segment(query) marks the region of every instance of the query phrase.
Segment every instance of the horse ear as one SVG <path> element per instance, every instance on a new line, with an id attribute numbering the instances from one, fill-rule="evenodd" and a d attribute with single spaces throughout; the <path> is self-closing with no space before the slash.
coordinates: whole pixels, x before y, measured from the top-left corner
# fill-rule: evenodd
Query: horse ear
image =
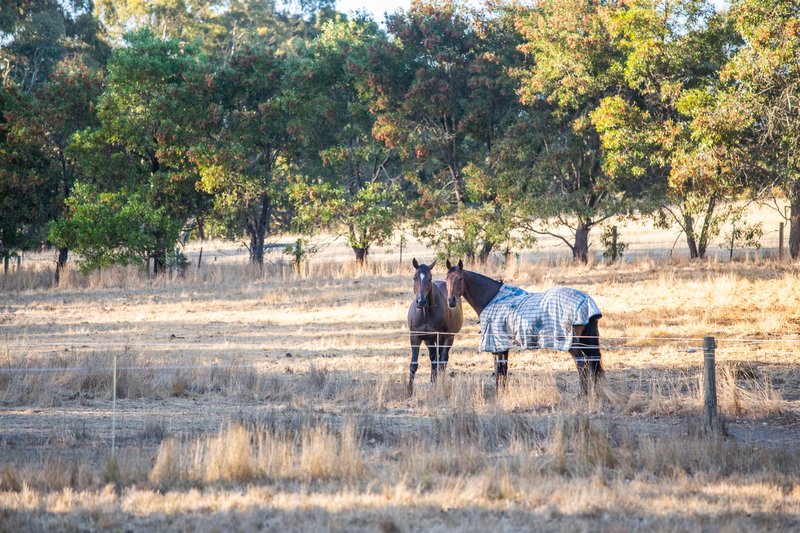
<path id="1" fill-rule="evenodd" d="M 448 258 L 446 261 L 446 267 L 448 270 L 452 268 L 452 266 Z"/>
<path id="2" fill-rule="evenodd" d="M 463 261 L 460 259 L 458 263 L 458 271 L 463 270 Z"/>
<path id="3" fill-rule="evenodd" d="M 412 264 L 415 269 L 417 269 L 419 268 L 419 264 L 415 257 L 412 260 Z"/>
<path id="4" fill-rule="evenodd" d="M 432 270 L 436 264 L 437 260 L 438 259 L 435 259 L 430 263 L 429 268 L 431 270 Z"/>

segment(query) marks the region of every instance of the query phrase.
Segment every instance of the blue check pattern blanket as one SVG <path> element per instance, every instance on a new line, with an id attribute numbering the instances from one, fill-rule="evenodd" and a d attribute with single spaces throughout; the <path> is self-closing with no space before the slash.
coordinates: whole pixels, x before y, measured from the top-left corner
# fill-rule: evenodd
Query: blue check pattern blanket
<path id="1" fill-rule="evenodd" d="M 480 326 L 480 352 L 503 352 L 515 345 L 528 349 L 549 348 L 567 352 L 572 347 L 573 325 L 586 325 L 593 316 L 602 316 L 599 308 L 593 299 L 582 291 L 570 288 L 553 288 L 541 293 L 530 293 L 518 287 L 504 284 L 479 316 Z"/>

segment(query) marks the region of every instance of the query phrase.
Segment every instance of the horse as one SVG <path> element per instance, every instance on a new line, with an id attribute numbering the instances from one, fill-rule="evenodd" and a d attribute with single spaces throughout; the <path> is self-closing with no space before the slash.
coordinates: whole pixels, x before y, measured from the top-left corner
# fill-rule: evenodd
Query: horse
<path id="1" fill-rule="evenodd" d="M 454 341 L 455 334 L 459 332 L 463 324 L 463 312 L 460 302 L 456 302 L 452 305 L 447 305 L 445 294 L 445 283 L 441 281 L 434 281 L 431 272 L 436 263 L 436 259 L 429 265 L 421 264 L 414 258 L 412 262 L 415 272 L 413 279 L 415 297 L 408 310 L 407 321 L 410 333 L 411 359 L 409 379 L 407 387 L 409 394 L 413 394 L 413 384 L 418 365 L 418 357 L 421 345 L 424 341 L 428 349 L 431 362 L 431 382 L 436 382 L 438 373 L 445 372 L 449 357 L 449 353 Z"/>
<path id="2" fill-rule="evenodd" d="M 448 259 L 446 281 L 447 303 L 452 308 L 458 306 L 462 295 L 479 317 L 481 338 L 480 351 L 493 353 L 497 391 L 505 388 L 508 369 L 508 353 L 512 344 L 518 344 L 525 349 L 551 348 L 570 352 L 577 367 L 582 395 L 588 394 L 590 375 L 594 386 L 603 372 L 599 342 L 598 321 L 602 314 L 592 298 L 581 291 L 569 288 L 554 288 L 542 293 L 529 293 L 517 287 L 511 286 L 478 273 L 465 270 L 461 259 L 454 267 Z"/>

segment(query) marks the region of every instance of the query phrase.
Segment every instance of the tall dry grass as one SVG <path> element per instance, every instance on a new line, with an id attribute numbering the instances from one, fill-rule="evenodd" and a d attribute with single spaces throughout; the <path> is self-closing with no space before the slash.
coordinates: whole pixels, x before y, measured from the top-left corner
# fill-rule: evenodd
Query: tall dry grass
<path id="1" fill-rule="evenodd" d="M 298 529 L 379 529 L 523 527 L 582 529 L 607 523 L 609 529 L 694 529 L 722 516 L 744 531 L 786 527 L 799 508 L 792 495 L 800 477 L 796 430 L 799 350 L 793 346 L 800 306 L 786 295 L 800 289 L 795 266 L 752 258 L 734 263 L 644 259 L 613 265 L 598 263 L 580 268 L 558 259 L 533 264 L 515 259 L 478 268 L 533 291 L 564 284 L 588 291 L 601 305 L 606 378 L 589 398 L 582 398 L 570 356 L 551 352 L 511 352 L 509 387 L 499 395 L 495 389 L 490 355 L 477 353 L 477 319 L 469 309 L 463 335 L 458 337 L 446 375 L 435 384 L 427 383 L 429 364 L 422 363 L 413 397 L 406 394 L 409 351 L 403 318 L 410 300 L 410 270 L 394 260 L 376 261 L 361 269 L 348 262 L 313 262 L 301 273 L 271 264 L 262 271 L 220 259 L 182 277 L 151 279 L 136 269 L 112 269 L 86 277 L 68 273 L 56 289 L 32 275 L 0 295 L 0 326 L 7 344 L 0 357 L 0 481 L 0 527 L 73 529 L 91 514 L 91 528 L 123 518 L 147 529 L 159 529 L 167 516 L 191 529 L 204 529 L 189 517 L 200 509 L 210 524 L 224 516 Z M 700 428 L 702 336 L 717 335 L 719 406 L 729 434 L 711 437 Z M 111 362 L 118 355 L 117 452 L 110 461 Z M 272 519 L 258 513 L 247 509 L 270 509 Z M 690 518 L 680 516 L 687 505 L 694 506 Z M 463 519 L 447 518 L 450 507 Z"/>
<path id="2" fill-rule="evenodd" d="M 211 483 L 244 483 L 268 480 L 292 480 L 305 482 L 333 480 L 343 482 L 353 482 L 362 479 L 366 471 L 358 436 L 353 420 L 345 420 L 340 428 L 333 428 L 323 425 L 306 425 L 298 430 L 280 431 L 273 428 L 250 430 L 241 425 L 233 425 L 223 428 L 216 435 L 190 439 L 168 438 L 161 443 L 150 477 L 151 482 L 164 488 L 188 484 L 203 485 Z"/>

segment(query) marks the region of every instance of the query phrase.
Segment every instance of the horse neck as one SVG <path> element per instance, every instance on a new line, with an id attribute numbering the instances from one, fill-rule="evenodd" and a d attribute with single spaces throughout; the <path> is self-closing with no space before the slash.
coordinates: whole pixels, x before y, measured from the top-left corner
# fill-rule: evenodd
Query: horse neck
<path id="1" fill-rule="evenodd" d="M 464 298 L 479 317 L 483 310 L 497 294 L 501 287 L 502 283 L 481 274 L 465 270 L 463 271 L 464 281 Z"/>

